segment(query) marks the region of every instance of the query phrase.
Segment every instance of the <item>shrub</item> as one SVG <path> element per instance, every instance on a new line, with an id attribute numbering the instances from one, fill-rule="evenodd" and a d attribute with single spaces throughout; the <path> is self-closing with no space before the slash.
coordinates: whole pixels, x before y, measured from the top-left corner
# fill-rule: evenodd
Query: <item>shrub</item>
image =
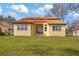
<path id="1" fill-rule="evenodd" d="M 3 32 L 0 32 L 0 36 L 2 36 L 7 35 Z"/>

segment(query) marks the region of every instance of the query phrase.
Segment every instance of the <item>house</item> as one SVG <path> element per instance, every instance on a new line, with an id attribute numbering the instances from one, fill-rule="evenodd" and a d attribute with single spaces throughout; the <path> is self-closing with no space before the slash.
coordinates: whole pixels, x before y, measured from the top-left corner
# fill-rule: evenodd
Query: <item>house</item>
<path id="1" fill-rule="evenodd" d="M 12 25 L 13 27 L 12 23 L 2 20 L 0 20 L 0 34 L 2 32 L 6 34 L 13 34 L 13 28 Z"/>
<path id="2" fill-rule="evenodd" d="M 66 31 L 65 26 L 66 24 L 62 22 L 61 22 L 59 18 L 47 17 L 26 17 L 28 18 L 24 18 L 14 22 L 14 36 L 65 36 L 65 29 Z"/>
<path id="3" fill-rule="evenodd" d="M 72 34 L 72 36 L 79 36 L 79 26 L 74 27 L 76 26 L 74 26 L 71 30 Z"/>
<path id="4" fill-rule="evenodd" d="M 69 33 L 70 36 L 79 36 L 79 20 L 75 20 L 71 25 L 71 27 L 70 25 L 68 32 L 69 30 L 68 34 Z"/>

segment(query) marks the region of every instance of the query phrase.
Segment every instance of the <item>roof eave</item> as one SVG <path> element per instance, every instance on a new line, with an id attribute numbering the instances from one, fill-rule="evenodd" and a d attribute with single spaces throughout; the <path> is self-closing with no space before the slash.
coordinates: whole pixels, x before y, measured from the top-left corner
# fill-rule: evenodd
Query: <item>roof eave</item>
<path id="1" fill-rule="evenodd" d="M 68 25 L 66 24 L 48 24 L 51 25 Z"/>

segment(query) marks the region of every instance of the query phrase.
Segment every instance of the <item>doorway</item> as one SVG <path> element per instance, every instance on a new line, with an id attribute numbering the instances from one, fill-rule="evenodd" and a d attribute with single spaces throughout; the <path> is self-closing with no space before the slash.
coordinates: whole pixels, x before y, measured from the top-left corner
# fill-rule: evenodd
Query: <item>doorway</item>
<path id="1" fill-rule="evenodd" d="M 43 24 L 35 24 L 35 30 L 36 34 L 43 34 Z"/>

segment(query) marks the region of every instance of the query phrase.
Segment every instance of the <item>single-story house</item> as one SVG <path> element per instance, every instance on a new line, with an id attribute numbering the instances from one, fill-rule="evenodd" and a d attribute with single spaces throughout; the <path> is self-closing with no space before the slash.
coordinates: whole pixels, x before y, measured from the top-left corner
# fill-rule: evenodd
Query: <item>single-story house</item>
<path id="1" fill-rule="evenodd" d="M 65 36 L 66 34 L 65 35 L 66 29 L 65 30 L 66 27 L 65 26 L 66 24 L 62 22 L 61 22 L 59 18 L 47 17 L 28 17 L 26 18 L 25 18 L 18 20 L 14 22 L 14 36 Z"/>

